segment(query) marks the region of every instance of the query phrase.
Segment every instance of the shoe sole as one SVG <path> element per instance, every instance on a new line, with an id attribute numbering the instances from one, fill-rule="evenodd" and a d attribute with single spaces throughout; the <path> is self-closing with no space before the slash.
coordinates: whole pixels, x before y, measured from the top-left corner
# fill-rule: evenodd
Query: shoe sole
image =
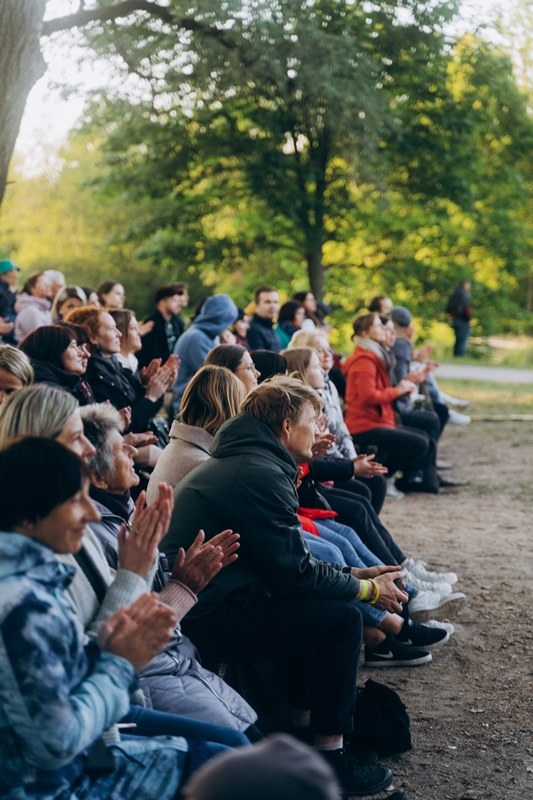
<path id="1" fill-rule="evenodd" d="M 432 661 L 432 657 L 430 653 L 427 654 L 418 658 L 405 661 L 392 660 L 374 661 L 364 661 L 362 666 L 369 668 L 383 668 L 404 667 L 419 666 Z"/>
<path id="2" fill-rule="evenodd" d="M 452 618 L 459 614 L 466 604 L 466 597 L 461 598 L 452 598 L 445 600 L 438 607 L 430 609 L 422 609 L 412 612 L 409 609 L 410 617 L 416 622 L 423 623 L 431 619 Z"/>
<path id="3" fill-rule="evenodd" d="M 387 768 L 387 776 L 379 783 L 373 784 L 373 785 L 363 789 L 353 790 L 345 790 L 341 788 L 341 798 L 360 797 L 366 797 L 392 788 L 392 781 L 393 779 L 392 772 Z"/>

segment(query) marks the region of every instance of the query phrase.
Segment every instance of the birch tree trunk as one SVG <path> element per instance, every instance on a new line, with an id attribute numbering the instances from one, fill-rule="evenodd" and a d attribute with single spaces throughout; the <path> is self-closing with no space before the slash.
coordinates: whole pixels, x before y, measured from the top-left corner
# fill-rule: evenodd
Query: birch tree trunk
<path id="1" fill-rule="evenodd" d="M 0 197 L 0 205 L 5 193 L 9 165 L 15 145 L 28 95 L 36 82 L 45 73 L 45 63 L 41 53 L 40 42 L 46 0 L 1 0 L 0 5 Z"/>

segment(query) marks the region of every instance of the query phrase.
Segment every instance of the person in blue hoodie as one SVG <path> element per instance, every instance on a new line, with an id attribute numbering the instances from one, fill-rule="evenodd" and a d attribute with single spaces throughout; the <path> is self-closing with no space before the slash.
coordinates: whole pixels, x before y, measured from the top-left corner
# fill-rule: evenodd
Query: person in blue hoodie
<path id="1" fill-rule="evenodd" d="M 239 314 L 237 306 L 229 296 L 224 294 L 216 294 L 207 298 L 189 328 L 184 332 L 175 345 L 174 352 L 180 359 L 180 366 L 178 376 L 173 387 L 173 393 L 172 414 L 175 415 L 178 411 L 184 389 L 192 377 L 203 364 L 208 352 L 219 343 L 219 336 L 226 329 L 230 327 L 237 318 Z"/>

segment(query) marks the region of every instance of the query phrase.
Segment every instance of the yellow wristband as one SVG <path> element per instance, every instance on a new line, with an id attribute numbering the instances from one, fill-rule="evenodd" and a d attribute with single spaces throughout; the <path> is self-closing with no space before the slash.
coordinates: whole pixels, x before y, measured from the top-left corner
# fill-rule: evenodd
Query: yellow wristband
<path id="1" fill-rule="evenodd" d="M 360 601 L 365 601 L 369 594 L 370 588 L 370 582 L 366 580 L 360 580 L 360 590 L 359 594 L 357 598 Z"/>
<path id="2" fill-rule="evenodd" d="M 375 593 L 373 598 L 369 601 L 371 605 L 375 605 L 377 602 L 380 596 L 380 590 L 379 586 L 375 580 L 376 579 L 369 579 L 369 583 L 371 583 L 374 587 Z"/>

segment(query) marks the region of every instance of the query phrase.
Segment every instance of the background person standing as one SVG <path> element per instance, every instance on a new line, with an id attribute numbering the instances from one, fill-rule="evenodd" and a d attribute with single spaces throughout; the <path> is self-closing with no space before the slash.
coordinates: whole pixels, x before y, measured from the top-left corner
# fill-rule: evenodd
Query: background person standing
<path id="1" fill-rule="evenodd" d="M 470 334 L 470 322 L 472 315 L 472 309 L 473 305 L 470 291 L 471 285 L 468 280 L 463 280 L 449 297 L 446 308 L 446 313 L 452 317 L 452 325 L 455 335 L 455 342 L 453 352 L 454 357 L 462 357 L 466 355 L 467 345 Z"/>

